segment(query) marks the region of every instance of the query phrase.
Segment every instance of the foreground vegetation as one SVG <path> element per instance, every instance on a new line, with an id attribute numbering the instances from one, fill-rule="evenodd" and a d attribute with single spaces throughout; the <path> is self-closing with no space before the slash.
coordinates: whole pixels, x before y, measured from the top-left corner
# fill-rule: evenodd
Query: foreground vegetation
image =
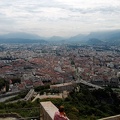
<path id="1" fill-rule="evenodd" d="M 75 91 L 71 92 L 67 99 L 47 99 L 41 100 L 37 99 L 36 101 L 32 103 L 29 100 L 28 102 L 22 101 L 18 101 L 20 102 L 5 104 L 7 103 L 0 103 L 0 113 L 11 112 L 16 112 L 23 117 L 38 116 L 39 116 L 39 106 L 40 101 L 46 101 L 50 100 L 51 101 L 58 107 L 61 105 L 63 105 L 65 106 L 65 110 L 67 115 L 70 119 L 71 120 L 95 120 L 99 118 L 105 117 L 113 115 L 120 114 L 120 98 L 119 98 L 117 93 L 114 93 L 112 89 L 108 87 L 106 89 L 102 90 L 103 89 L 95 90 L 89 90 L 88 88 L 84 86 L 80 86 L 80 90 L 76 92 Z M 29 111 L 28 109 L 29 107 Z"/>
<path id="2" fill-rule="evenodd" d="M 19 101 L 15 103 L 4 104 L 6 103 L 0 103 L 0 114 L 9 113 L 18 113 L 19 115 L 20 116 L 24 118 L 35 117 L 39 117 L 40 113 L 40 109 L 39 106 L 40 106 L 38 101 L 36 101 L 33 103 L 32 103 L 29 101 L 25 102 L 27 101 Z"/>
<path id="3" fill-rule="evenodd" d="M 109 88 L 109 87 L 103 90 L 102 89 L 90 91 L 90 90 L 86 88 L 81 86 L 81 87 L 80 91 L 76 93 L 77 92 L 72 92 L 69 97 L 65 99 L 65 105 L 68 110 L 67 111 L 70 118 L 74 120 L 73 116 L 77 117 L 76 118 L 76 120 L 87 119 L 96 119 L 104 117 L 113 115 L 120 114 L 120 99 L 119 99 L 117 94 L 113 92 L 111 88 Z M 71 109 L 71 112 L 68 111 Z"/>
<path id="4" fill-rule="evenodd" d="M 115 115 L 120 114 L 120 97 L 119 99 L 118 94 L 113 92 L 111 88 L 107 87 L 106 89 L 102 90 L 103 89 L 94 90 L 90 91 L 87 87 L 84 86 L 83 88 L 81 85 L 80 89 L 81 88 L 79 92 L 76 92 L 74 91 L 70 93 L 69 97 L 63 100 L 59 99 L 45 99 L 47 100 L 51 100 L 58 108 L 60 105 L 64 105 L 66 110 L 67 115 L 69 116 L 70 120 L 94 120 L 105 117 Z"/>

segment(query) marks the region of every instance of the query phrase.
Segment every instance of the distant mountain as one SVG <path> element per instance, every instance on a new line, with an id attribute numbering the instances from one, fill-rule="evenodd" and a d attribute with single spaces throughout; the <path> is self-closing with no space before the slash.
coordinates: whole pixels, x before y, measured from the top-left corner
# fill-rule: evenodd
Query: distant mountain
<path id="1" fill-rule="evenodd" d="M 81 34 L 77 34 L 79 35 L 73 36 L 71 37 L 66 40 L 66 41 L 73 42 L 80 42 L 88 40 L 87 39 L 87 35 Z"/>
<path id="2" fill-rule="evenodd" d="M 107 31 L 97 32 L 93 32 L 87 35 L 84 35 L 80 34 L 70 38 L 67 40 L 65 40 L 69 43 L 73 43 L 71 42 L 75 43 L 79 43 L 92 44 L 119 44 L 120 46 L 120 30 L 115 30 L 113 31 Z"/>
<path id="3" fill-rule="evenodd" d="M 43 43 L 41 44 L 46 43 L 47 43 L 47 41 L 38 39 L 30 39 L 16 38 L 12 38 L 4 39 L 0 38 L 0 43 Z"/>
<path id="4" fill-rule="evenodd" d="M 0 38 L 8 39 L 9 38 L 16 38 L 29 39 L 43 39 L 43 38 L 35 34 L 26 33 L 22 32 L 18 32 L 14 33 L 10 33 L 2 35 L 0 35 Z"/>
<path id="5" fill-rule="evenodd" d="M 112 45 L 120 45 L 120 30 L 114 30 L 112 31 L 108 31 L 96 32 L 92 32 L 89 34 L 79 34 L 75 36 L 73 36 L 69 38 L 65 38 L 57 36 L 49 37 L 50 38 L 44 37 L 42 37 L 35 34 L 24 33 L 22 32 L 11 33 L 3 35 L 0 35 L 0 43 L 18 43 L 16 42 L 20 43 L 22 42 L 26 43 L 43 42 L 45 43 L 46 42 L 50 43 L 51 42 L 57 44 L 55 43 L 61 44 L 65 44 L 63 43 L 67 44 L 72 43 L 79 44 L 83 43 L 81 44 L 95 45 L 93 44 L 98 45 L 96 44 L 101 45 L 105 44 Z"/>
<path id="6" fill-rule="evenodd" d="M 48 42 L 44 40 L 43 37 L 41 37 L 35 34 L 24 33 L 22 32 L 18 32 L 16 33 L 9 33 L 4 35 L 0 35 L 0 43 L 45 43 Z"/>
<path id="7" fill-rule="evenodd" d="M 87 44 L 92 45 L 102 45 L 106 44 L 106 42 L 95 38 L 92 38 L 87 41 L 86 42 Z"/>
<path id="8" fill-rule="evenodd" d="M 109 41 L 115 39 L 113 40 L 120 39 L 120 30 L 115 30 L 113 31 L 106 31 L 98 32 L 94 32 L 90 33 L 87 37 L 90 39 L 91 38 L 97 38 L 105 41 Z"/>
<path id="9" fill-rule="evenodd" d="M 49 38 L 46 40 L 53 41 L 60 41 L 65 39 L 65 38 L 58 36 L 53 36 Z"/>

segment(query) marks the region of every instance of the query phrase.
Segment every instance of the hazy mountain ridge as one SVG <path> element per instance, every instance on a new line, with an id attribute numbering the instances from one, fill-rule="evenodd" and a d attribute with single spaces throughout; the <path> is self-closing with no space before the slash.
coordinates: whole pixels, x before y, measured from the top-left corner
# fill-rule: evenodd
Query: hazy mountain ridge
<path id="1" fill-rule="evenodd" d="M 7 39 L 0 39 L 0 43 L 46 43 L 48 42 L 44 40 L 40 40 L 30 39 L 16 38 L 9 38 Z"/>
<path id="2" fill-rule="evenodd" d="M 106 44 L 106 42 L 95 38 L 92 38 L 87 41 L 86 42 L 87 44 L 92 45 L 102 45 Z"/>
<path id="3" fill-rule="evenodd" d="M 21 32 L 17 32 L 13 33 L 10 33 L 2 35 L 0 35 L 0 38 L 8 39 L 11 38 L 15 38 L 28 39 L 43 39 L 43 38 L 36 34 L 33 34 Z"/>
<path id="4" fill-rule="evenodd" d="M 60 41 L 65 39 L 65 38 L 58 36 L 53 36 L 49 38 L 46 40 L 53 41 Z"/>
<path id="5" fill-rule="evenodd" d="M 91 33 L 87 36 L 90 38 L 96 38 L 101 40 L 108 41 L 112 39 L 120 39 L 120 30 L 116 30 L 114 31 L 110 31 L 96 32 Z"/>
<path id="6" fill-rule="evenodd" d="M 107 31 L 97 32 L 93 32 L 87 35 L 82 35 L 80 34 L 70 38 L 70 39 L 67 40 L 70 42 L 84 43 L 89 45 L 90 43 L 90 45 L 95 44 L 97 45 L 98 43 L 98 45 L 102 44 L 100 45 L 105 44 L 120 44 L 120 30 L 116 30 L 112 31 Z"/>
<path id="7" fill-rule="evenodd" d="M 98 41 L 98 45 L 101 44 L 114 45 L 120 45 L 120 30 L 117 30 L 113 31 L 109 31 L 101 32 L 97 32 L 89 34 L 89 38 L 90 38 L 87 42 L 89 43 L 91 39 L 96 38 L 94 39 L 98 39 L 99 43 Z M 91 42 L 92 44 L 92 41 Z"/>
<path id="8" fill-rule="evenodd" d="M 71 42 L 75 42 L 86 41 L 87 39 L 87 35 L 83 34 L 79 34 L 75 36 L 73 36 L 71 37 L 67 39 L 67 40 Z"/>
<path id="9" fill-rule="evenodd" d="M 10 33 L 2 35 L 0 35 L 0 43 L 45 43 L 48 42 L 44 40 L 43 37 L 41 37 L 35 34 L 26 33 L 20 32 L 16 32 L 18 33 Z"/>
<path id="10" fill-rule="evenodd" d="M 94 32 L 90 32 L 92 33 L 85 35 L 87 34 L 79 34 L 75 36 L 69 37 L 71 38 L 66 38 L 58 36 L 48 37 L 42 37 L 38 35 L 34 34 L 19 32 L 21 33 L 11 33 L 3 35 L 0 35 L 0 43 L 35 43 L 42 42 L 46 43 L 45 42 L 66 43 L 84 43 L 89 45 L 90 43 L 90 45 L 95 44 L 95 45 L 99 44 L 97 45 L 108 44 L 120 44 L 120 30 L 114 30 L 112 31 L 108 31 Z"/>

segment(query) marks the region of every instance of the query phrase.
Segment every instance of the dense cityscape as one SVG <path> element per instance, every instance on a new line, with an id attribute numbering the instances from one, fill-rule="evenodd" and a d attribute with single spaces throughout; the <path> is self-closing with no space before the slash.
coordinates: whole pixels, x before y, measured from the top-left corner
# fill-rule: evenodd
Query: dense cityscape
<path id="1" fill-rule="evenodd" d="M 27 101 L 33 98 L 33 95 L 36 96 L 33 100 L 34 101 L 38 98 L 42 99 L 47 97 L 42 94 L 48 94 L 50 95 L 50 91 L 43 90 L 47 86 L 51 86 L 50 88 L 52 92 L 51 94 L 58 92 L 60 95 L 47 96 L 53 98 L 65 98 L 69 96 L 68 93 L 62 95 L 60 93 L 65 93 L 64 90 L 71 92 L 75 89 L 78 91 L 78 87 L 79 83 L 89 86 L 90 88 L 101 89 L 106 89 L 108 86 L 117 91 L 119 97 L 120 79 L 120 48 L 117 46 L 92 45 L 60 44 L 51 44 L 53 43 L 41 44 L 35 43 L 33 44 L 30 43 L 26 44 L 0 44 L 0 81 L 1 79 L 0 86 L 0 92 L 1 102 L 5 102 L 8 98 L 8 100 L 13 97 L 13 98 L 21 92 L 31 90 L 23 99 L 23 100 Z M 38 95 L 34 95 L 33 88 L 36 92 L 39 87 L 43 87 L 39 89 L 45 92 L 42 93 L 38 91 Z M 75 88 L 74 84 L 78 84 Z M 41 94 L 39 97 L 39 92 Z M 106 114 L 102 116 L 107 116 Z M 20 98 L 17 101 L 19 102 Z M 111 95 L 112 97 L 112 92 Z"/>
<path id="2" fill-rule="evenodd" d="M 1 78 L 5 78 L 11 84 L 9 90 L 10 91 L 23 90 L 30 87 L 31 88 L 35 86 L 38 86 L 48 84 L 53 84 L 74 81 L 79 80 L 77 79 L 82 79 L 88 82 L 99 85 L 100 86 L 104 86 L 109 85 L 115 87 L 119 87 L 119 79 L 120 75 L 119 71 L 120 67 L 120 56 L 119 51 L 120 49 L 114 46 L 109 47 L 109 49 L 99 46 L 93 47 L 95 46 L 88 46 L 66 45 L 51 45 L 29 44 L 23 44 L 19 45 L 15 44 L 1 44 L 0 47 L 1 48 L 0 55 L 0 76 Z M 11 81 L 15 79 L 20 79 L 21 82 L 13 85 Z M 4 88 L 0 90 L 2 91 L 6 90 Z"/>

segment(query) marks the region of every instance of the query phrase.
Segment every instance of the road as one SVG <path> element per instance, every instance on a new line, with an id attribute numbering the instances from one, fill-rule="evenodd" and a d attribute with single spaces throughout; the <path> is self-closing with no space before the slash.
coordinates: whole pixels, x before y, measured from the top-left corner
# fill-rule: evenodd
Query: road
<path id="1" fill-rule="evenodd" d="M 28 101 L 29 100 L 30 100 L 34 93 L 34 89 L 30 89 L 30 90 L 26 96 L 25 96 L 24 100 Z"/>
<path id="2" fill-rule="evenodd" d="M 0 102 L 2 102 L 6 101 L 6 100 L 16 96 L 17 95 L 11 95 L 13 96 L 9 96 L 1 98 L 0 97 Z"/>
<path id="3" fill-rule="evenodd" d="M 103 89 L 103 87 L 96 85 L 95 85 L 91 83 L 85 82 L 87 81 L 80 79 L 82 80 L 77 80 L 76 83 L 81 83 L 88 86 L 92 87 L 96 89 Z"/>

